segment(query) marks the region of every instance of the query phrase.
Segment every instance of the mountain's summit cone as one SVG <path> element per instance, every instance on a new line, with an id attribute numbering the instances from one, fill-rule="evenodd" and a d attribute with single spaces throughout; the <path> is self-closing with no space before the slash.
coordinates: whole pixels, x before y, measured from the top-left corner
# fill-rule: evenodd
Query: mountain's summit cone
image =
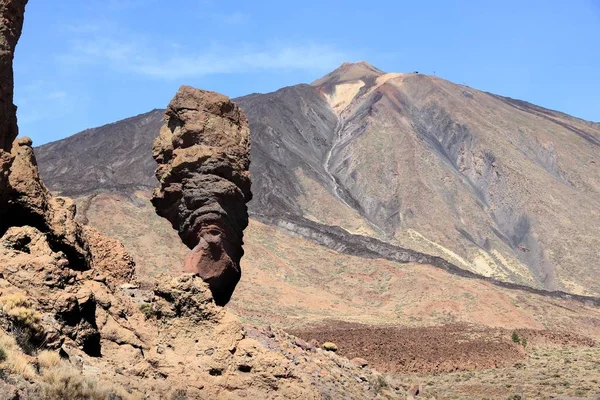
<path id="1" fill-rule="evenodd" d="M 384 72 L 365 61 L 362 61 L 354 63 L 345 62 L 335 70 L 321 78 L 315 81 L 310 85 L 314 86 L 324 86 L 337 84 L 350 81 L 371 79 L 386 74 Z"/>

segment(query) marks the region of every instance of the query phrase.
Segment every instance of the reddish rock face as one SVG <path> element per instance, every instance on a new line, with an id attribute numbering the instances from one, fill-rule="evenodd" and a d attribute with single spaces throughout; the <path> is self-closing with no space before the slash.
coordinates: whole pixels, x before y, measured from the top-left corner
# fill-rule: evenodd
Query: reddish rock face
<path id="1" fill-rule="evenodd" d="M 161 185 L 155 192 L 152 201 L 158 214 L 168 219 L 179 234 L 184 243 L 192 250 L 184 261 L 184 272 L 196 274 L 204 279 L 209 285 L 216 303 L 222 306 L 228 302 L 241 276 L 240 261 L 243 254 L 243 231 L 248 223 L 247 202 L 251 199 L 249 167 L 249 130 L 245 116 L 239 107 L 222 94 L 182 86 L 167 108 L 164 124 L 154 144 L 153 155 L 158 164 L 156 175 Z"/>

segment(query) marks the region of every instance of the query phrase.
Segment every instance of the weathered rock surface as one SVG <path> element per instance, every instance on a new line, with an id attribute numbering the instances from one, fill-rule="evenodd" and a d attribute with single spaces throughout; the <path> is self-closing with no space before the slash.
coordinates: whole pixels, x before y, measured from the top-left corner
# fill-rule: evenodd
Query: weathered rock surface
<path id="1" fill-rule="evenodd" d="M 153 288 L 141 289 L 136 285 L 119 285 L 119 290 L 108 283 L 103 270 L 80 271 L 72 269 L 62 253 L 53 251 L 45 235 L 33 227 L 11 227 L 0 241 L 0 335 L 15 335 L 20 351 L 28 354 L 28 363 L 37 364 L 38 351 L 44 348 L 60 352 L 71 366 L 73 375 L 97 380 L 107 393 L 106 398 L 125 390 L 125 398 L 180 398 L 184 395 L 191 399 L 214 398 L 293 398 L 320 399 L 326 394 L 333 398 L 355 399 L 396 396 L 395 391 L 380 384 L 385 378 L 375 372 L 360 370 L 345 359 L 319 350 L 299 348 L 295 339 L 282 331 L 243 327 L 239 320 L 225 309 L 215 304 L 207 284 L 200 278 L 192 274 L 158 280 Z M 43 374 L 27 376 L 28 381 L 39 390 L 30 390 L 22 376 L 0 360 L 0 368 L 8 374 L 7 381 L 16 383 L 10 390 L 15 391 L 22 399 L 39 398 L 39 393 L 50 389 Z M 9 358 L 20 357 L 16 349 L 11 351 Z"/>
<path id="2" fill-rule="evenodd" d="M 152 201 L 158 214 L 168 219 L 179 234 L 183 242 L 192 250 L 185 260 L 184 271 L 199 275 L 209 284 L 216 303 L 222 306 L 228 302 L 241 276 L 240 261 L 243 254 L 243 230 L 248 226 L 248 216 L 246 204 L 251 199 L 249 165 L 249 131 L 246 118 L 240 108 L 223 95 L 183 86 L 168 106 L 164 124 L 154 144 L 153 155 L 158 164 L 156 175 L 160 183 L 160 188 L 156 190 Z"/>
<path id="3" fill-rule="evenodd" d="M 16 114 L 16 107 L 13 103 L 13 88 L 14 82 L 12 64 L 14 57 L 14 53 L 23 25 L 23 19 L 24 11 L 27 0 L 1 0 L 0 3 L 0 102 L 0 117 L 2 121 L 2 125 L 0 129 L 0 150 L 10 151 L 12 142 L 18 134 Z"/>
<path id="4" fill-rule="evenodd" d="M 17 42 L 21 34 L 24 10 L 27 0 L 0 0 L 0 121 L 3 121 L 0 125 L 0 221 L 4 213 L 4 207 L 8 190 L 8 172 L 12 159 L 10 153 L 12 143 L 18 134 L 16 107 L 13 103 L 13 74 L 12 63 Z"/>

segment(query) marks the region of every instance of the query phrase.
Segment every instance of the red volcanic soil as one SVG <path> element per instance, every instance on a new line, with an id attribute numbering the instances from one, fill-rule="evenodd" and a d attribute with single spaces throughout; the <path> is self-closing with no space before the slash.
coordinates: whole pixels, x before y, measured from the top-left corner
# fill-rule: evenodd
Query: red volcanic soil
<path id="1" fill-rule="evenodd" d="M 459 324 L 425 327 L 408 328 L 404 327 L 377 327 L 339 322 L 332 322 L 324 326 L 289 332 L 305 340 L 315 339 L 321 343 L 328 341 L 333 342 L 338 346 L 338 353 L 349 358 L 360 357 L 368 360 L 371 367 L 390 373 L 427 373 L 496 368 L 511 364 L 525 358 L 525 351 L 522 345 L 513 342 L 511 338 L 512 331 Z M 526 337 L 530 345 L 537 343 L 562 345 L 593 346 L 592 340 L 574 335 L 567 335 L 559 332 L 526 330 L 520 333 L 521 337 Z"/>

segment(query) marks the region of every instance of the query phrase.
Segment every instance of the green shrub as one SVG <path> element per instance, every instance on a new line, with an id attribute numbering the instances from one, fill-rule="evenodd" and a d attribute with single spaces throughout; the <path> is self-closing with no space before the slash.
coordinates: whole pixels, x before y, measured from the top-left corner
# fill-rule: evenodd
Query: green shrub
<path id="1" fill-rule="evenodd" d="M 520 338 L 517 332 L 518 331 L 513 331 L 512 336 L 512 338 L 511 336 L 513 342 L 516 343 L 520 343 Z"/>
<path id="2" fill-rule="evenodd" d="M 143 303 L 139 305 L 139 310 L 144 314 L 145 318 L 145 319 L 149 319 L 153 317 L 155 313 L 154 312 L 152 304 L 147 303 Z"/>

